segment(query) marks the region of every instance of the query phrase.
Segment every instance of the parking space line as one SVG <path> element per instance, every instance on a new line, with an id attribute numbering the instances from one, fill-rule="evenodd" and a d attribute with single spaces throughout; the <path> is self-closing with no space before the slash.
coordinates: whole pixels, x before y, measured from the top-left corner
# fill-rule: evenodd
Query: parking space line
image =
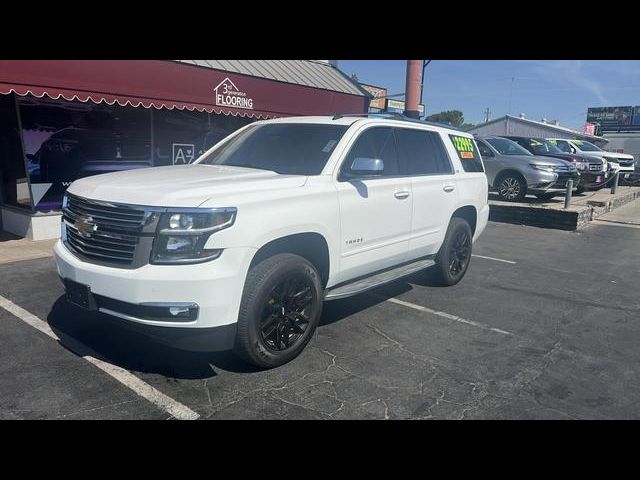
<path id="1" fill-rule="evenodd" d="M 490 260 L 506 263 L 511 264 L 517 264 L 517 262 L 513 261 L 496 258 L 492 257 L 479 255 L 475 254 L 472 254 L 472 257 L 475 257 Z"/>
<path id="2" fill-rule="evenodd" d="M 497 333 L 512 336 L 516 334 L 500 329 L 487 326 L 477 322 L 444 312 L 435 310 L 419 305 L 394 298 L 386 298 L 377 294 L 369 294 L 392 303 L 435 315 L 454 321 Z"/>
<path id="3" fill-rule="evenodd" d="M 96 353 L 88 347 L 70 337 L 69 342 L 65 341 L 64 345 L 68 347 L 81 357 L 94 365 L 139 395 L 177 419 L 186 420 L 198 419 L 200 415 L 179 402 L 164 394 L 126 370 L 96 358 Z M 60 339 L 47 323 L 18 305 L 0 295 L 0 306 L 29 325 L 61 343 Z"/>

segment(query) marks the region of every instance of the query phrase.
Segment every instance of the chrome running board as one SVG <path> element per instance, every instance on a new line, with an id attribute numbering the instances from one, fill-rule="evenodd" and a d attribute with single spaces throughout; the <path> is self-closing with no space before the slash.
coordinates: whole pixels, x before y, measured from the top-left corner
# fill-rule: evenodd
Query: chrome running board
<path id="1" fill-rule="evenodd" d="M 432 255 L 431 257 L 422 259 L 387 270 L 367 276 L 367 277 L 357 279 L 346 284 L 339 285 L 326 290 L 324 298 L 325 301 L 340 299 L 362 293 L 366 291 L 401 278 L 434 265 L 436 265 Z"/>

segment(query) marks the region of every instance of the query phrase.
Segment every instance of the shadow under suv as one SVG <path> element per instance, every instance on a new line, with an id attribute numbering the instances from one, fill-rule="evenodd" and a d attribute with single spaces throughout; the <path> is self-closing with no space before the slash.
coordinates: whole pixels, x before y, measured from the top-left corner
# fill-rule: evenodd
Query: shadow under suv
<path id="1" fill-rule="evenodd" d="M 533 194 L 541 200 L 547 200 L 556 195 L 564 193 L 568 180 L 573 180 L 573 190 L 577 189 L 580 177 L 575 166 L 567 161 L 554 158 L 534 155 L 513 141 L 506 138 L 495 136 L 476 136 L 475 139 L 482 157 L 490 189 L 498 193 L 502 200 L 511 201 L 521 201 L 527 193 Z"/>

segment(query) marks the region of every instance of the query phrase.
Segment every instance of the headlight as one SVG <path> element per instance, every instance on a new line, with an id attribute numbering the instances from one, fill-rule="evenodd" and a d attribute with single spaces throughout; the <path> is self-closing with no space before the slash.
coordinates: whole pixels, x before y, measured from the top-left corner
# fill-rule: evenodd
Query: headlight
<path id="1" fill-rule="evenodd" d="M 577 170 L 588 170 L 589 166 L 590 165 L 586 162 L 583 162 L 577 161 L 572 164 L 576 167 Z"/>
<path id="2" fill-rule="evenodd" d="M 558 168 L 556 165 L 542 164 L 530 164 L 531 167 L 540 170 L 549 172 L 553 172 Z"/>
<path id="3" fill-rule="evenodd" d="M 190 210 L 186 211 L 170 211 L 162 213 L 158 225 L 158 230 L 153 247 L 150 263 L 157 264 L 198 263 L 217 258 L 221 253 L 222 249 L 204 249 L 205 245 L 211 234 L 229 227 L 234 223 L 237 210 L 233 208 L 223 208 L 221 209 L 203 209 L 199 211 Z"/>

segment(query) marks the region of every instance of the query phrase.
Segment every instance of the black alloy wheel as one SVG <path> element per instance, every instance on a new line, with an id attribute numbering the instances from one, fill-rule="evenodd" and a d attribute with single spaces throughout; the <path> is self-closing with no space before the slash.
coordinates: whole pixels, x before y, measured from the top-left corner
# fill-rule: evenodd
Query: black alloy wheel
<path id="1" fill-rule="evenodd" d="M 449 271 L 452 277 L 456 277 L 465 270 L 471 257 L 471 239 L 467 231 L 457 231 L 453 241 L 451 244 L 448 257 L 449 257 Z"/>
<path id="2" fill-rule="evenodd" d="M 266 348 L 273 351 L 282 351 L 295 346 L 308 328 L 310 320 L 314 315 L 317 302 L 314 296 L 314 286 L 307 276 L 299 274 L 286 278 L 272 288 L 270 293 L 265 300 L 262 319 L 259 326 L 262 342 Z"/>
<path id="3" fill-rule="evenodd" d="M 471 260 L 473 244 L 473 233 L 468 222 L 464 219 L 459 217 L 453 217 L 450 222 L 444 241 L 435 259 L 434 271 L 436 284 L 442 286 L 452 286 L 460 282 L 465 275 Z"/>
<path id="4" fill-rule="evenodd" d="M 246 279 L 238 317 L 236 340 L 234 350 L 236 354 L 246 361 L 262 368 L 273 368 L 289 362 L 301 353 L 312 337 L 321 317 L 324 289 L 320 275 L 314 265 L 304 258 L 291 253 L 280 253 L 257 262 L 250 268 Z"/>

